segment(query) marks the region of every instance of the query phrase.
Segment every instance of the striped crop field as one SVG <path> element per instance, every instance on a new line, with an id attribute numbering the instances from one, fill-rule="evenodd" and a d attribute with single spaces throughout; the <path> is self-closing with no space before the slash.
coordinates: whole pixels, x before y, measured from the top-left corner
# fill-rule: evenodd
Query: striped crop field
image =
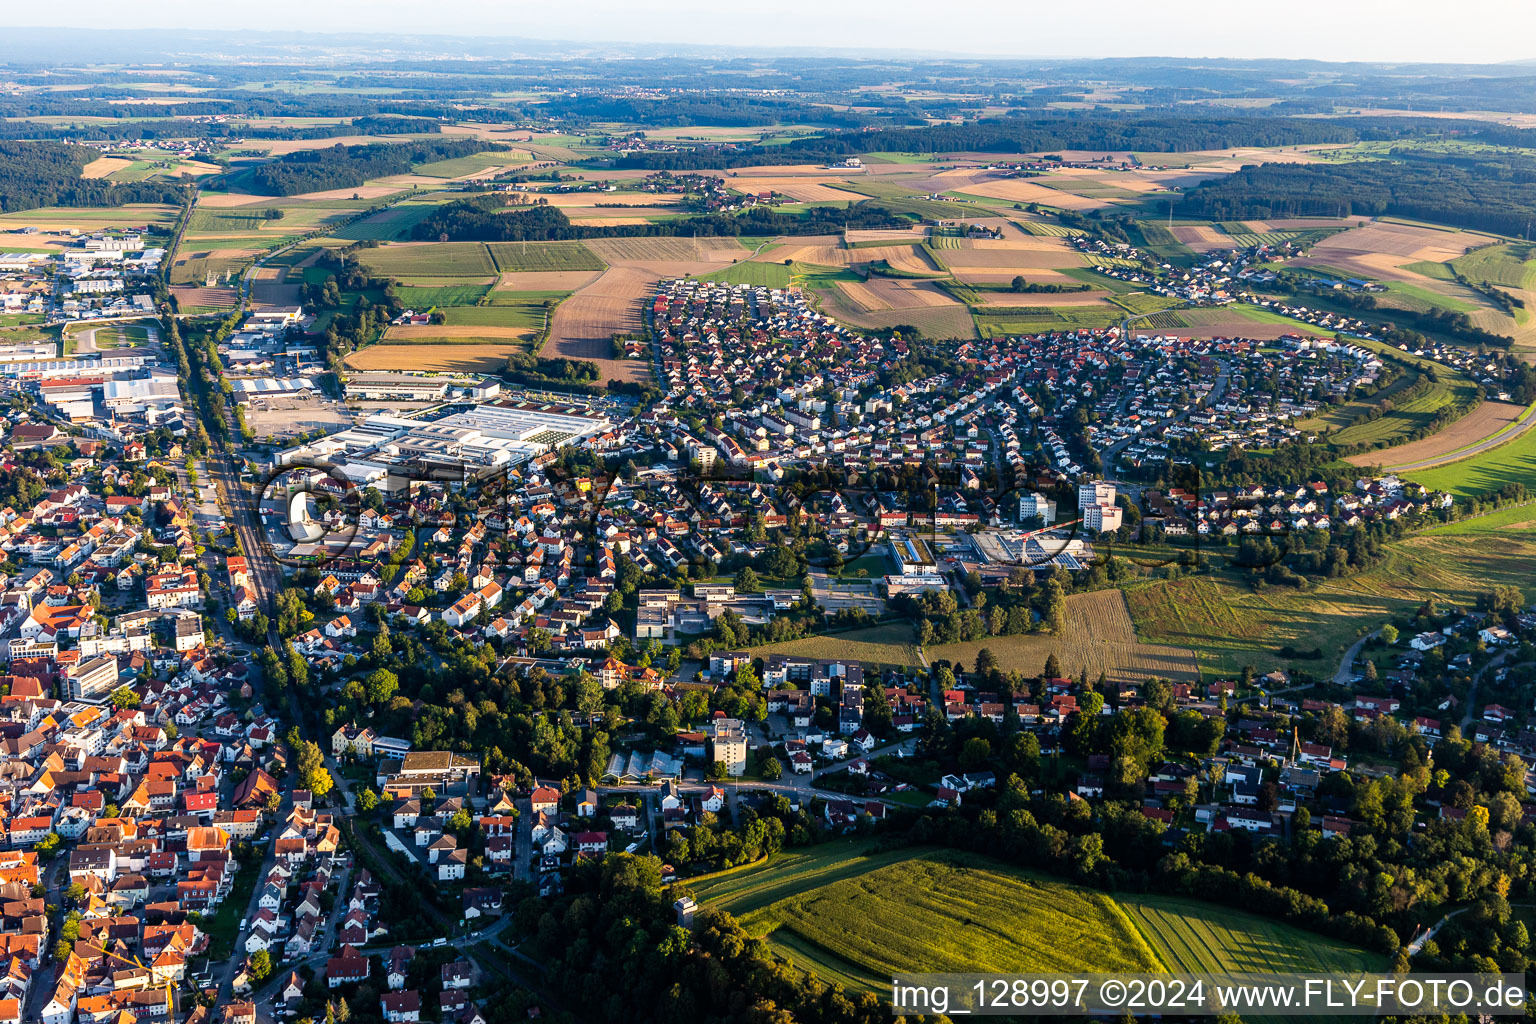
<path id="1" fill-rule="evenodd" d="M 1111 895 L 964 851 L 904 849 L 868 855 L 868 842 L 847 840 L 781 853 L 765 863 L 705 877 L 689 886 L 702 903 L 734 914 L 751 934 L 764 936 L 779 957 L 853 990 L 878 991 L 897 973 L 961 971 L 1009 972 L 1213 972 L 1250 970 L 1333 971 L 1383 970 L 1382 957 L 1271 919 L 1196 900 L 1158 895 Z"/>

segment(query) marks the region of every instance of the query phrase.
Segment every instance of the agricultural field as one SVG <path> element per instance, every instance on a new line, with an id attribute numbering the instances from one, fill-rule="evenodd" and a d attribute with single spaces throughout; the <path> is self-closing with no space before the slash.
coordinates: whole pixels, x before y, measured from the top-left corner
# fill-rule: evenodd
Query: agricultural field
<path id="1" fill-rule="evenodd" d="M 612 335 L 643 330 L 642 309 L 663 274 L 636 266 L 617 266 L 610 268 L 558 306 L 551 320 L 549 338 L 543 353 L 596 362 L 606 380 L 636 381 L 648 378 L 650 369 L 642 359 L 612 359 Z"/>
<path id="2" fill-rule="evenodd" d="M 606 264 L 586 245 L 580 242 L 493 242 L 486 245 L 499 273 L 558 272 L 590 272 L 606 270 Z"/>
<path id="3" fill-rule="evenodd" d="M 905 622 L 895 622 L 831 635 L 811 636 L 754 648 L 754 653 L 763 657 L 774 652 L 814 658 L 852 658 L 868 662 L 900 666 L 922 665 L 910 625 Z"/>
<path id="4" fill-rule="evenodd" d="M 894 973 L 963 971 L 1012 972 L 1319 970 L 1383 969 L 1379 957 L 1269 919 L 1190 899 L 1137 895 L 1113 896 L 966 852 L 898 850 L 861 856 L 862 844 L 839 842 L 777 855 L 768 863 L 703 878 L 690 886 L 699 900 L 734 914 L 751 934 L 765 935 L 777 954 L 830 980 L 867 991 L 885 988 Z"/>
<path id="5" fill-rule="evenodd" d="M 491 289 L 489 284 L 454 284 L 433 287 L 397 286 L 396 293 L 407 308 L 423 310 L 435 307 L 460 306 L 475 306 Z"/>
<path id="6" fill-rule="evenodd" d="M 1526 411 L 1524 407 L 1511 403 L 1484 401 L 1474 410 L 1431 436 L 1406 444 L 1347 457 L 1344 461 L 1359 467 L 1380 466 L 1390 470 L 1410 466 L 1445 457 L 1500 434 L 1516 423 Z"/>
<path id="7" fill-rule="evenodd" d="M 528 162 L 527 154 L 512 151 L 488 151 L 457 158 L 416 165 L 412 169 L 414 174 L 449 179 L 457 179 L 475 175 L 481 175 L 488 171 Z"/>
<path id="8" fill-rule="evenodd" d="M 651 238 L 615 238 L 593 239 L 583 243 L 597 258 L 609 264 L 635 262 L 654 264 L 665 263 L 725 264 L 740 257 L 741 244 L 735 237 L 655 237 Z M 668 273 L 674 274 L 688 272 L 689 268 L 682 268 Z M 550 268 L 551 269 L 591 269 L 587 267 Z M 701 268 L 709 271 L 715 267 Z"/>
<path id="9" fill-rule="evenodd" d="M 1192 651 L 1180 647 L 1142 642 L 1122 593 L 1112 590 L 1071 596 L 1067 599 L 1065 635 L 1040 634 L 990 637 L 981 640 L 929 647 L 925 652 L 932 661 L 947 660 L 973 666 L 981 648 L 990 648 L 1003 672 L 1016 670 L 1027 676 L 1040 676 L 1048 657 L 1054 653 L 1064 672 L 1075 677 L 1085 670 L 1091 679 L 1102 673 L 1112 682 L 1137 682 L 1152 674 L 1178 682 L 1199 682 L 1200 670 Z"/>
<path id="10" fill-rule="evenodd" d="M 975 311 L 977 329 L 983 337 L 994 337 L 1027 334 L 1055 330 L 1071 330 L 1083 328 L 1108 328 L 1126 318 L 1126 311 L 1116 306 L 1101 303 L 1094 305 L 1019 307 L 1035 311 L 1028 313 L 991 314 L 980 308 Z M 1027 301 L 1029 296 L 1020 296 Z"/>
<path id="11" fill-rule="evenodd" d="M 1331 675 L 1342 653 L 1360 632 L 1399 614 L 1410 613 L 1430 597 L 1468 606 L 1495 584 L 1507 583 L 1524 589 L 1528 598 L 1536 594 L 1529 566 L 1536 563 L 1536 530 L 1509 530 L 1485 537 L 1473 550 L 1458 539 L 1453 527 L 1439 527 L 1390 544 L 1380 563 L 1351 577 L 1323 581 L 1310 591 L 1271 586 L 1256 594 L 1237 573 L 1219 573 L 1173 581 L 1159 581 L 1128 587 L 1124 594 L 1138 633 L 1148 641 L 1180 645 L 1194 651 L 1203 671 L 1227 678 L 1245 666 L 1283 662 L 1278 649 L 1289 646 L 1299 650 L 1322 649 L 1321 661 L 1298 661 L 1296 667 Z M 1526 471 L 1536 470 L 1536 442 L 1524 441 Z M 1440 480 L 1427 486 L 1453 488 Z"/>
<path id="12" fill-rule="evenodd" d="M 509 356 L 525 349 L 525 345 L 510 343 L 425 344 L 419 341 L 400 344 L 376 344 L 361 349 L 346 356 L 345 365 L 350 369 L 364 371 L 386 370 L 432 372 L 495 373 L 501 370 Z"/>
<path id="13" fill-rule="evenodd" d="M 526 332 L 537 333 L 544 330 L 547 312 L 542 295 L 526 298 L 521 302 L 510 301 L 484 306 L 462 306 L 445 308 L 443 312 L 448 326 L 473 326 L 515 328 Z M 514 297 L 513 293 L 506 293 L 509 300 Z"/>
<path id="14" fill-rule="evenodd" d="M 1519 482 L 1536 491 L 1536 429 L 1524 429 L 1509 441 L 1462 460 L 1443 464 L 1429 469 L 1412 470 L 1405 475 L 1428 488 L 1445 491 L 1462 498 L 1474 497 L 1496 491 L 1507 484 Z"/>
<path id="15" fill-rule="evenodd" d="M 129 204 L 116 207 L 50 207 L 0 214 L 0 232 L 35 226 L 40 234 L 25 237 L 25 247 L 37 252 L 51 244 L 48 235 L 64 233 L 72 229 L 83 232 L 104 229 L 121 229 L 133 227 L 156 227 L 168 231 L 180 213 L 176 207 L 156 204 Z M 74 239 L 66 239 L 56 244 L 71 244 Z"/>
<path id="16" fill-rule="evenodd" d="M 529 327 L 491 326 L 472 324 L 429 324 L 392 326 L 385 329 L 383 342 L 393 344 L 432 345 L 448 344 L 457 346 L 473 342 L 494 342 L 525 338 L 532 332 Z"/>
<path id="17" fill-rule="evenodd" d="M 432 200 L 434 196 L 440 196 L 443 202 L 452 197 L 452 193 L 430 193 L 425 196 L 403 201 L 336 230 L 334 237 L 347 241 L 393 241 L 406 239 L 415 225 L 430 216 L 441 202 Z"/>
<path id="18" fill-rule="evenodd" d="M 489 279 L 496 275 L 497 269 L 485 244 L 478 242 L 449 242 L 445 243 L 397 243 L 359 251 L 358 260 L 377 276 L 406 280 L 423 277 L 465 277 Z"/>
<path id="19" fill-rule="evenodd" d="M 1468 280 L 1494 285 L 1524 303 L 1524 307 L 1516 309 L 1513 318 L 1500 310 L 1485 309 L 1474 317 L 1476 325 L 1514 337 L 1516 348 L 1529 352 L 1536 348 L 1536 266 L 1536 247 L 1527 242 L 1515 242 L 1476 249 L 1453 261 L 1452 266 Z"/>
<path id="20" fill-rule="evenodd" d="M 1378 444 L 1402 437 L 1427 425 L 1443 410 L 1449 408 L 1469 408 L 1478 402 L 1478 387 L 1462 374 L 1441 369 L 1441 379 L 1432 385 L 1427 393 L 1394 404 L 1392 410 L 1370 422 L 1342 427 L 1328 439 L 1338 445 Z"/>

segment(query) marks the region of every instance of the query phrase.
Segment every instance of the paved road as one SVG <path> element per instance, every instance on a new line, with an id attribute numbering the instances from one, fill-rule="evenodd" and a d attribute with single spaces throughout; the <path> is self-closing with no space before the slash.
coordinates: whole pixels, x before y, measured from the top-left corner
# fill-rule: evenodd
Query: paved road
<path id="1" fill-rule="evenodd" d="M 1485 673 L 1503 664 L 1507 657 L 1509 652 L 1505 650 L 1497 655 L 1473 675 L 1466 697 L 1465 706 L 1466 710 L 1460 724 L 1463 732 L 1470 726 L 1476 716 L 1478 688 Z"/>
<path id="2" fill-rule="evenodd" d="M 1337 670 L 1333 678 L 1333 684 L 1342 686 L 1349 685 L 1354 675 L 1354 664 L 1360 652 L 1367 642 L 1381 635 L 1378 628 L 1362 637 L 1349 647 L 1342 657 Z"/>
<path id="3" fill-rule="evenodd" d="M 1460 461 L 1493 448 L 1501 446 L 1515 439 L 1536 426 L 1536 403 L 1532 403 L 1523 414 L 1525 419 L 1507 432 L 1489 437 L 1469 447 L 1453 452 L 1414 462 L 1384 467 L 1388 471 L 1396 473 L 1431 468 Z"/>

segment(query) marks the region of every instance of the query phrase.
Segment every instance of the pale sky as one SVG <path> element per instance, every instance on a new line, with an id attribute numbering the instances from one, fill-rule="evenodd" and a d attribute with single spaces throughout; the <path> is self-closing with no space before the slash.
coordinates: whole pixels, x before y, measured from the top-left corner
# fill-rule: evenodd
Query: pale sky
<path id="1" fill-rule="evenodd" d="M 469 3 L 435 3 L 428 0 L 264 0 L 260 3 L 212 3 L 202 0 L 76 0 L 61 9 L 51 5 L 2 0 L 7 24 L 38 27 L 243 29 L 424 34 L 530 37 L 594 42 L 666 42 L 732 46 L 832 46 L 1014 56 L 1162 56 L 1490 62 L 1536 58 L 1536 0 L 1285 0 L 1279 4 L 1246 0 L 992 0 L 665 0 L 574 0 L 481 0 Z M 0 37 L 0 60 L 11 55 Z"/>

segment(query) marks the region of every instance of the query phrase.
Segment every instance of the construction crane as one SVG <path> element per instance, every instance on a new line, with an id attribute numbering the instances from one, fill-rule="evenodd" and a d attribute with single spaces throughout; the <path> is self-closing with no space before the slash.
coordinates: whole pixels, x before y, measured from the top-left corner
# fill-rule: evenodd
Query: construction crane
<path id="1" fill-rule="evenodd" d="M 97 944 L 81 940 L 80 943 L 120 962 L 144 971 L 153 979 L 153 972 L 135 955 L 131 959 L 113 952 Z M 176 1021 L 176 1015 L 174 997 L 174 982 L 166 981 L 164 985 L 167 1019 L 171 1022 Z"/>

